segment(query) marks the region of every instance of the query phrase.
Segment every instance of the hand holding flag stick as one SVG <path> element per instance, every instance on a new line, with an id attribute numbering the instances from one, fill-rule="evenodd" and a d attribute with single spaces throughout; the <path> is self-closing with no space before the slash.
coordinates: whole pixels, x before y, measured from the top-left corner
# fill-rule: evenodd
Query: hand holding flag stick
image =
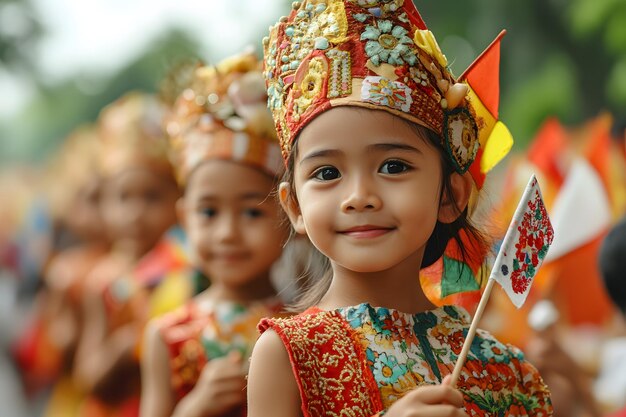
<path id="1" fill-rule="evenodd" d="M 507 231 L 491 272 L 489 279 L 480 301 L 452 375 L 451 386 L 455 386 L 457 382 L 473 341 L 477 327 L 489 299 L 493 286 L 496 281 L 501 285 L 515 306 L 519 308 L 525 301 L 536 273 L 546 255 L 554 237 L 554 232 L 546 211 L 536 177 L 533 174 L 526 188 Z"/>

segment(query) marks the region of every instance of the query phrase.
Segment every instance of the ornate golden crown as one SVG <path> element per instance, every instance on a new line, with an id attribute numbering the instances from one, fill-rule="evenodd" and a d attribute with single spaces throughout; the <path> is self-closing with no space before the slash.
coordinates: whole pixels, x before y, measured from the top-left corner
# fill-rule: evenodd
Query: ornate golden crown
<path id="1" fill-rule="evenodd" d="M 167 119 L 166 130 L 170 138 L 174 163 L 177 170 L 179 182 L 185 183 L 188 176 L 198 164 L 209 159 L 226 159 L 245 163 L 261 169 L 273 176 L 278 174 L 282 169 L 280 152 L 270 113 L 266 107 L 267 96 L 259 62 L 252 53 L 247 53 L 229 58 L 214 66 L 206 66 L 200 65 L 193 69 L 186 86 L 178 96 Z"/>
<path id="2" fill-rule="evenodd" d="M 442 139 L 442 144 L 458 172 L 465 173 L 476 158 L 480 147 L 479 132 L 485 125 L 483 119 L 477 115 L 468 93 L 470 89 L 467 83 L 456 81 L 447 66 L 447 60 L 411 1 L 397 0 L 305 0 L 293 3 L 292 12 L 270 28 L 270 36 L 264 39 L 265 64 L 264 71 L 269 98 L 268 104 L 273 115 L 284 159 L 289 155 L 293 142 L 302 128 L 317 115 L 335 106 L 357 106 L 384 110 L 435 131 Z"/>

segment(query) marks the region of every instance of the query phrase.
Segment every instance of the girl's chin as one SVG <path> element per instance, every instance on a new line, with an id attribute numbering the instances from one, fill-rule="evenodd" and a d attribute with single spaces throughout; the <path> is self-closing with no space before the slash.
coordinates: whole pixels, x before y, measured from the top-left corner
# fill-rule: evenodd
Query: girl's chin
<path id="1" fill-rule="evenodd" d="M 388 270 L 394 266 L 386 262 L 367 262 L 358 262 L 353 259 L 349 261 L 351 262 L 341 263 L 337 262 L 336 264 L 341 266 L 341 268 L 357 273 L 377 273 L 382 272 Z"/>

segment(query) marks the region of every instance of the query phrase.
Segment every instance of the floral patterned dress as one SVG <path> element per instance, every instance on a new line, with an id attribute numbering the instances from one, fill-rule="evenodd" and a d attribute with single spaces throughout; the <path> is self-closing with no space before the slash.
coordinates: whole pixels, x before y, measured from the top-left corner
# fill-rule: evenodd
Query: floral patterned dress
<path id="1" fill-rule="evenodd" d="M 332 311 L 323 311 L 315 307 L 293 318 L 263 320 L 260 325 L 261 331 L 272 329 L 278 333 L 287 349 L 300 390 L 303 416 L 340 415 L 350 409 L 350 415 L 367 417 L 384 413 L 394 402 L 411 390 L 421 385 L 440 383 L 445 376 L 452 373 L 470 324 L 469 314 L 460 307 L 446 306 L 415 314 L 409 314 L 390 309 L 361 304 Z M 471 416 L 551 416 L 552 410 L 549 392 L 535 368 L 525 360 L 522 352 L 513 346 L 502 344 L 486 332 L 479 330 L 472 344 L 471 349 L 457 385 L 464 396 L 465 411 Z"/>
<path id="2" fill-rule="evenodd" d="M 282 303 L 276 299 L 270 298 L 245 306 L 231 301 L 221 301 L 203 305 L 193 301 L 159 319 L 160 333 L 170 353 L 171 385 L 178 401 L 190 392 L 195 385 L 205 364 L 212 359 L 225 356 L 232 351 L 238 351 L 242 354 L 243 362 L 247 364 L 255 342 L 258 338 L 257 325 L 262 318 L 277 316 L 282 308 Z M 245 410 L 237 415 L 246 415 Z"/>

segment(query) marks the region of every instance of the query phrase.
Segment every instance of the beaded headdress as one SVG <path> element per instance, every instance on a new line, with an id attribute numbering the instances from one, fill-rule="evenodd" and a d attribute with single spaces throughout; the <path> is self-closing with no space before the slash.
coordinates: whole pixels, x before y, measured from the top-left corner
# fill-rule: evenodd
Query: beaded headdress
<path id="1" fill-rule="evenodd" d="M 274 177 L 282 171 L 280 151 L 271 115 L 266 106 L 267 99 L 260 61 L 251 53 L 245 53 L 227 59 L 215 66 L 198 66 L 193 70 L 185 87 L 176 99 L 166 123 L 166 130 L 170 138 L 173 159 L 179 182 L 183 185 L 194 168 L 204 161 L 212 159 L 221 159 L 237 161 L 258 168 Z"/>
<path id="2" fill-rule="evenodd" d="M 349 105 L 384 110 L 436 132 L 441 137 L 442 145 L 458 173 L 470 171 L 478 188 L 482 186 L 484 174 L 506 155 L 513 142 L 503 125 L 497 126 L 499 42 L 488 49 L 495 51 L 481 63 L 490 67 L 495 79 L 489 79 L 487 103 L 481 102 L 482 96 L 472 89 L 468 77 L 461 81 L 455 79 L 449 70 L 447 60 L 411 0 L 305 0 L 293 3 L 291 13 L 270 29 L 270 36 L 264 39 L 265 63 L 264 73 L 267 82 L 269 107 L 273 114 L 284 158 L 290 154 L 292 144 L 303 127 L 314 118 L 332 107 Z M 499 131 L 496 139 L 489 138 L 492 131 Z M 493 142 L 487 152 L 488 142 Z M 484 153 L 489 160 L 482 159 Z"/>
<path id="3" fill-rule="evenodd" d="M 110 176 L 129 168 L 139 166 L 147 166 L 153 169 L 161 170 L 168 175 L 172 175 L 172 168 L 169 162 L 167 141 L 162 126 L 164 107 L 154 96 L 137 92 L 132 92 L 123 96 L 103 109 L 98 120 L 98 132 L 102 142 L 100 164 L 103 175 Z"/>

